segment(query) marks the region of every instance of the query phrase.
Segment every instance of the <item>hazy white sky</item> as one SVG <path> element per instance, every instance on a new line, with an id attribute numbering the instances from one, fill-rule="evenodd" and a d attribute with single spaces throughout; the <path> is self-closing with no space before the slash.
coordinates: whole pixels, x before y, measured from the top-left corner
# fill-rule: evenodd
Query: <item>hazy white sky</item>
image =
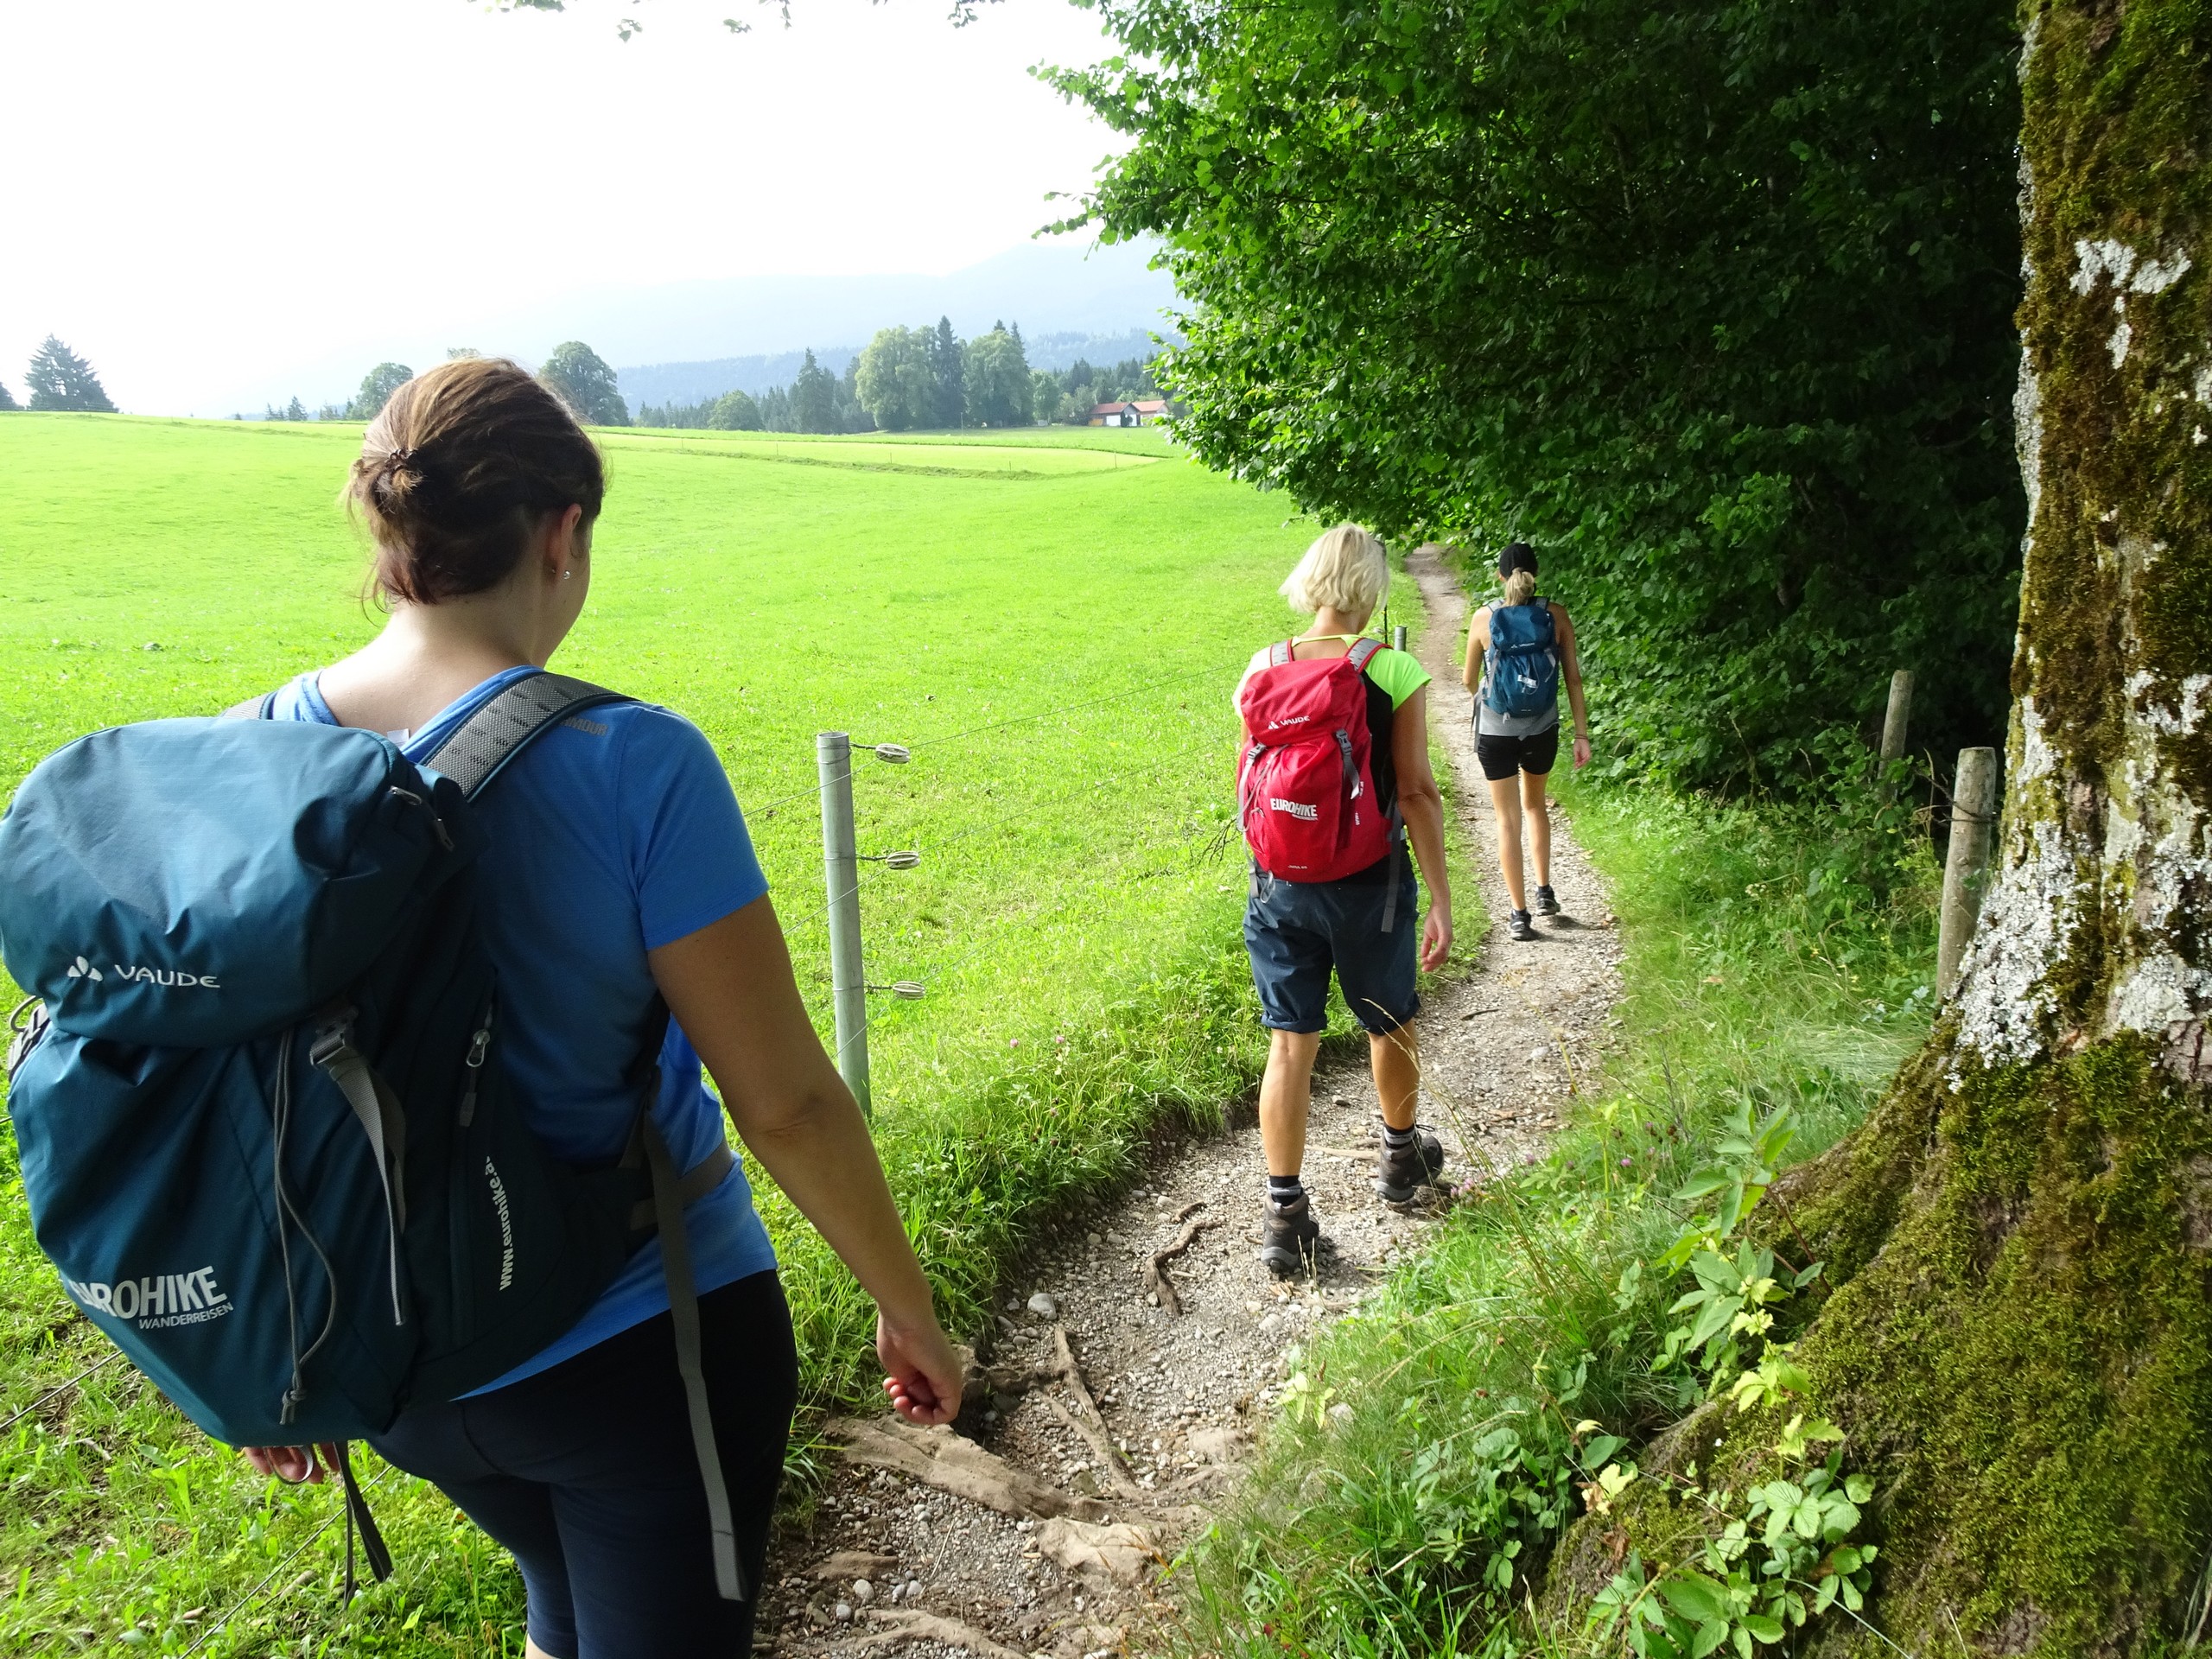
<path id="1" fill-rule="evenodd" d="M 209 413 L 232 390 L 360 343 L 605 283 L 787 272 L 950 271 L 1019 243 L 1058 211 L 1046 194 L 1082 188 L 1113 138 L 1027 75 L 1034 62 L 1088 62 L 1105 52 L 1094 18 L 1058 0 L 1007 0 L 955 29 L 944 0 L 792 0 L 793 29 L 755 0 L 572 0 L 568 12 L 498 14 L 468 0 L 9 0 L 0 5 L 0 55 L 15 149 L 0 267 L 0 374 L 21 397 L 22 365 L 49 331 L 90 359 L 125 410 Z M 626 44 L 614 27 L 626 15 L 645 27 Z M 734 36 L 720 22 L 734 14 L 755 28 Z"/>

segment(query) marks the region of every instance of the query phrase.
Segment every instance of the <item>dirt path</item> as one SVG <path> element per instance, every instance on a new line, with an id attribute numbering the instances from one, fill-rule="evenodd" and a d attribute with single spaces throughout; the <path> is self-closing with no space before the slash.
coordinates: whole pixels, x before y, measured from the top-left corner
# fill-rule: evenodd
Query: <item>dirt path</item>
<path id="1" fill-rule="evenodd" d="M 1236 1480 L 1239 1465 L 1289 1370 L 1285 1351 L 1355 1303 L 1402 1252 L 1420 1248 L 1434 1215 L 1399 1215 L 1382 1208 L 1371 1186 L 1379 1118 L 1362 1059 L 1325 1065 L 1317 1077 L 1305 1181 L 1333 1249 L 1312 1281 L 1280 1284 L 1256 1260 L 1263 1169 L 1249 1109 L 1227 1135 L 1165 1147 L 1135 1187 L 1076 1217 L 1015 1268 L 960 1427 L 923 1433 L 883 1420 L 849 1427 L 849 1452 L 808 1533 L 782 1537 L 772 1557 L 756 1650 L 836 1659 L 897 1645 L 920 1659 L 967 1651 L 980 1659 L 1088 1659 L 1147 1646 L 1146 1626 L 1169 1611 L 1150 1594 L 1154 1567 Z M 1487 912 L 1495 924 L 1472 973 L 1433 998 L 1420 1019 L 1427 1076 L 1421 1120 L 1439 1129 L 1456 1176 L 1535 1155 L 1575 1082 L 1594 1072 L 1618 983 L 1618 941 L 1601 887 L 1554 809 L 1553 877 L 1565 914 L 1541 924 L 1538 944 L 1508 942 L 1486 788 L 1474 763 L 1469 698 L 1460 688 L 1457 651 L 1465 602 L 1445 571 L 1416 561 L 1430 619 L 1415 649 L 1433 676 L 1430 709 L 1455 765 L 1467 830 L 1481 850 L 1478 891 L 1454 894 L 1463 931 Z"/>

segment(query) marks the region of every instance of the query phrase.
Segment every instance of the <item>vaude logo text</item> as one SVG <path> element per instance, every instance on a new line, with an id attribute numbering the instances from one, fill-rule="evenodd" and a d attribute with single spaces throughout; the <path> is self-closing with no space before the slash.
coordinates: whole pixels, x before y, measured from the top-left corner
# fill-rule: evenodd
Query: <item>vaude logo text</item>
<path id="1" fill-rule="evenodd" d="M 1310 723 L 1313 717 L 1309 715 L 1280 717 L 1268 722 L 1268 730 L 1279 729 L 1283 727 L 1306 723 Z"/>
<path id="2" fill-rule="evenodd" d="M 1268 804 L 1270 810 L 1287 813 L 1302 821 L 1316 821 L 1318 817 L 1318 807 L 1313 804 L 1294 802 L 1279 798 L 1270 798 Z"/>
<path id="3" fill-rule="evenodd" d="M 115 977 L 123 982 L 134 982 L 167 988 L 220 988 L 217 977 L 212 975 L 198 975 L 180 970 L 153 969 L 140 965 L 113 964 L 111 969 Z M 108 976 L 80 955 L 67 971 L 67 977 L 102 983 Z"/>
<path id="4" fill-rule="evenodd" d="M 232 1310 L 231 1300 L 217 1286 L 212 1265 L 190 1272 L 119 1280 L 113 1284 L 64 1280 L 67 1290 L 84 1306 L 118 1319 L 132 1321 L 139 1331 L 200 1323 L 222 1317 Z"/>

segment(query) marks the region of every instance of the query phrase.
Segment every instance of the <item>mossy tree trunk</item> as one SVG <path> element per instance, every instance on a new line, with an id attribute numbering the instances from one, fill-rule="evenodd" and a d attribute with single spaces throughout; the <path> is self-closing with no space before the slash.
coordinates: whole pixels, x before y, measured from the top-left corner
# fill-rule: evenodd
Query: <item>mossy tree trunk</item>
<path id="1" fill-rule="evenodd" d="M 2031 507 L 1999 875 L 1986 907 L 1959 1003 L 1862 1132 L 1794 1181 L 1840 1285 L 1800 1345 L 1826 1407 L 1851 1435 L 1851 1457 L 1883 1482 L 1874 1516 L 1885 1541 L 1875 1616 L 1911 1652 L 2126 1653 L 2155 1648 L 2189 1618 L 2212 1534 L 2212 0 L 2035 0 L 2024 18 L 2023 189 L 2025 255 L 2018 437 Z"/>

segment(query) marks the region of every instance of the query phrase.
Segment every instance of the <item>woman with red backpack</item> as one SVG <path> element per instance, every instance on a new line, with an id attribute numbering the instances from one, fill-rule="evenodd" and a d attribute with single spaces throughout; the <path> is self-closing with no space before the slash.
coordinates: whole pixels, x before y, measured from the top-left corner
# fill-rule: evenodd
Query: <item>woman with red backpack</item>
<path id="1" fill-rule="evenodd" d="M 1591 755 L 1587 716 L 1573 626 L 1564 607 L 1536 595 L 1537 560 L 1528 543 L 1515 541 L 1503 549 L 1497 568 L 1504 586 L 1500 604 L 1479 607 L 1471 621 L 1462 683 L 1476 695 L 1477 753 L 1493 799 L 1501 868 L 1510 897 L 1509 938 L 1524 943 L 1536 938 L 1524 885 L 1522 830 L 1524 820 L 1536 876 L 1534 911 L 1556 916 L 1561 909 L 1550 884 L 1550 842 L 1546 787 L 1558 751 L 1558 694 L 1562 673 L 1575 726 L 1573 755 L 1577 768 L 1587 764 Z"/>
<path id="2" fill-rule="evenodd" d="M 1311 1083 L 1333 972 L 1355 1016 L 1366 1030 L 1383 1125 L 1376 1186 L 1385 1204 L 1402 1207 L 1440 1174 L 1445 1157 L 1437 1136 L 1414 1122 L 1420 1079 L 1415 971 L 1441 966 L 1452 945 L 1451 901 L 1443 846 L 1442 798 L 1429 766 L 1425 688 L 1432 678 L 1413 657 L 1363 636 L 1390 579 L 1383 545 L 1363 527 L 1343 524 L 1317 538 L 1281 588 L 1294 609 L 1314 613 L 1306 632 L 1255 653 L 1235 696 L 1246 729 L 1239 770 L 1240 816 L 1255 865 L 1243 932 L 1271 1045 L 1259 1101 L 1268 1183 L 1261 1261 L 1280 1274 L 1309 1267 L 1323 1239 L 1300 1178 Z M 1408 844 L 1432 895 L 1415 941 L 1419 894 Z"/>

